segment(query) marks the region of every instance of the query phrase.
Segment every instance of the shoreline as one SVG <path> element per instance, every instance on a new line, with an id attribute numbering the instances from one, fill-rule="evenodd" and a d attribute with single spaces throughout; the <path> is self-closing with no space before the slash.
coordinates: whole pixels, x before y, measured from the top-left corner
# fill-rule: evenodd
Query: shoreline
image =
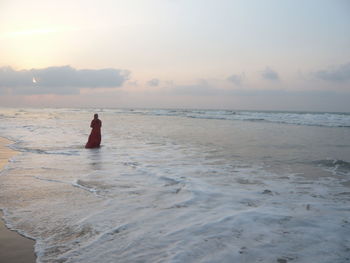
<path id="1" fill-rule="evenodd" d="M 25 263 L 36 262 L 36 257 L 34 251 L 34 247 L 35 241 L 31 239 L 25 237 L 14 231 L 7 228 L 4 221 L 4 215 L 2 210 L 0 208 L 0 261 L 10 263 Z M 8 140 L 0 136 L 0 171 L 4 169 L 4 168 L 8 163 L 9 158 L 10 158 L 18 153 L 6 146 L 12 143 Z"/>

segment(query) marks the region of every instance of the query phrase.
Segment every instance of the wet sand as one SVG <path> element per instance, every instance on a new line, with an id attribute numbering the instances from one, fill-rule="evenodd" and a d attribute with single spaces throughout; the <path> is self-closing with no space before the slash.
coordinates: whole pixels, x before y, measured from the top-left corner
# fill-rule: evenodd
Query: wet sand
<path id="1" fill-rule="evenodd" d="M 24 237 L 14 231 L 9 230 L 5 225 L 3 219 L 3 214 L 1 210 L 0 211 L 0 262 L 13 263 L 28 263 L 35 262 L 36 258 L 34 252 L 34 241 L 30 239 Z M 0 169 L 1 171 L 8 162 L 8 159 L 15 155 L 17 153 L 5 146 L 12 142 L 0 137 Z"/>

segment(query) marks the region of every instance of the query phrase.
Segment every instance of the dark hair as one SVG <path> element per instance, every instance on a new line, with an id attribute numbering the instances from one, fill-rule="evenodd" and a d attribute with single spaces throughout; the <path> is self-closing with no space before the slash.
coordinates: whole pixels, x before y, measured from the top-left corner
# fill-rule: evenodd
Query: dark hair
<path id="1" fill-rule="evenodd" d="M 98 114 L 96 112 L 94 115 L 95 118 L 98 118 Z"/>

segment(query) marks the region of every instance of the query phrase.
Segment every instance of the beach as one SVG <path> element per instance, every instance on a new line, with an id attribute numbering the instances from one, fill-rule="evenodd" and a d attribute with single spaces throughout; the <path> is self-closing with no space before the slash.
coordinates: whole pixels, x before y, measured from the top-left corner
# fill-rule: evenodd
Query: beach
<path id="1" fill-rule="evenodd" d="M 0 262 L 13 263 L 26 263 L 35 262 L 34 245 L 34 241 L 23 236 L 14 231 L 9 230 L 5 225 L 3 218 L 3 214 L 1 210 L 0 211 Z M 12 142 L 5 139 L 0 137 L 0 171 L 7 165 L 9 159 L 17 153 L 6 146 Z"/>

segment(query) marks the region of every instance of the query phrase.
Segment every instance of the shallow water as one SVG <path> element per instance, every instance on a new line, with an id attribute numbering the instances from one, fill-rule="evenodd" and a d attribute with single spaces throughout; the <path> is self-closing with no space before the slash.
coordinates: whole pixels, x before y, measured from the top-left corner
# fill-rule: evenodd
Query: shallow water
<path id="1" fill-rule="evenodd" d="M 12 147 L 20 152 L 0 175 L 0 208 L 4 209 L 6 222 L 20 232 L 35 239 L 38 262 L 276 262 L 285 260 L 295 262 L 345 262 L 349 260 L 350 208 L 350 132 L 347 114 L 319 114 L 305 113 L 310 121 L 305 125 L 305 116 L 297 113 L 248 113 L 255 116 L 266 116 L 256 121 L 223 117 L 247 114 L 227 111 L 154 110 L 78 109 L 1 109 L 0 135 L 15 141 Z M 89 124 L 95 110 L 99 113 L 102 123 L 102 148 L 89 150 L 83 148 L 89 133 Z M 337 124 L 331 124 L 329 115 Z"/>

